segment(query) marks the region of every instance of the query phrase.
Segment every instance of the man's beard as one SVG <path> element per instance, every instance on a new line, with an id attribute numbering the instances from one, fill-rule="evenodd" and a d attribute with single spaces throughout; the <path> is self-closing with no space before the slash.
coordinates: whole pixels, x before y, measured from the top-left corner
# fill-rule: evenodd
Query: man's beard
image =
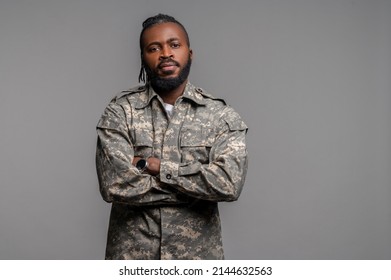
<path id="1" fill-rule="evenodd" d="M 169 78 L 164 78 L 159 76 L 149 68 L 150 67 L 145 66 L 145 70 L 148 78 L 147 78 L 155 92 L 169 92 L 177 88 L 184 83 L 187 79 L 190 72 L 191 64 L 191 60 L 190 55 L 185 66 L 179 73 L 177 77 Z"/>

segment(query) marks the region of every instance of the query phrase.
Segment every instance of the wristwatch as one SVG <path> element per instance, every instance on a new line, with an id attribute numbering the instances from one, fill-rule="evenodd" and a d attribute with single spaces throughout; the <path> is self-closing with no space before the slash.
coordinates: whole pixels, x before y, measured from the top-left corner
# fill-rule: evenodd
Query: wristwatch
<path id="1" fill-rule="evenodd" d="M 146 159 L 142 158 L 136 163 L 136 167 L 140 172 L 144 172 L 148 167 L 148 163 Z"/>

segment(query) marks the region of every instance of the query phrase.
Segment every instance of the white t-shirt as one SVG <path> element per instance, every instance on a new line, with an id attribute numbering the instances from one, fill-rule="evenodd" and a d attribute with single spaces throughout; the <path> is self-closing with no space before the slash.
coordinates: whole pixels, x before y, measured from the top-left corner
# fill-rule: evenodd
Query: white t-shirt
<path id="1" fill-rule="evenodd" d="M 164 103 L 164 107 L 169 117 L 171 118 L 173 113 L 174 106 L 170 104 L 166 103 Z"/>

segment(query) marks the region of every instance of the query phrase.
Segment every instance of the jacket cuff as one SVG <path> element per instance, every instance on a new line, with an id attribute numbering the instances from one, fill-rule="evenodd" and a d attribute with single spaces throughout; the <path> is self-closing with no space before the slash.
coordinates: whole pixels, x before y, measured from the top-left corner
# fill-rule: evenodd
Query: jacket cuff
<path id="1" fill-rule="evenodd" d="M 178 174 L 179 164 L 171 161 L 165 160 L 161 160 L 160 165 L 160 181 L 169 184 L 175 184 L 177 180 L 178 176 Z"/>

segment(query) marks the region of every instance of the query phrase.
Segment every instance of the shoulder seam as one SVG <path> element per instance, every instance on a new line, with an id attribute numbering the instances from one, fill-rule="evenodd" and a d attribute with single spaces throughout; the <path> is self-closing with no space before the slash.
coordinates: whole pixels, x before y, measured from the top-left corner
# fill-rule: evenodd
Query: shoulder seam
<path id="1" fill-rule="evenodd" d="M 195 91 L 203 96 L 203 97 L 213 99 L 211 100 L 216 100 L 220 101 L 226 105 L 227 105 L 226 101 L 224 99 L 215 97 L 215 96 L 206 91 L 199 87 L 195 87 Z"/>
<path id="2" fill-rule="evenodd" d="M 127 95 L 137 93 L 142 92 L 146 90 L 146 87 L 144 86 L 138 85 L 140 86 L 133 87 L 129 89 L 121 91 L 114 96 L 111 101 L 112 102 L 114 102 L 123 97 Z"/>

